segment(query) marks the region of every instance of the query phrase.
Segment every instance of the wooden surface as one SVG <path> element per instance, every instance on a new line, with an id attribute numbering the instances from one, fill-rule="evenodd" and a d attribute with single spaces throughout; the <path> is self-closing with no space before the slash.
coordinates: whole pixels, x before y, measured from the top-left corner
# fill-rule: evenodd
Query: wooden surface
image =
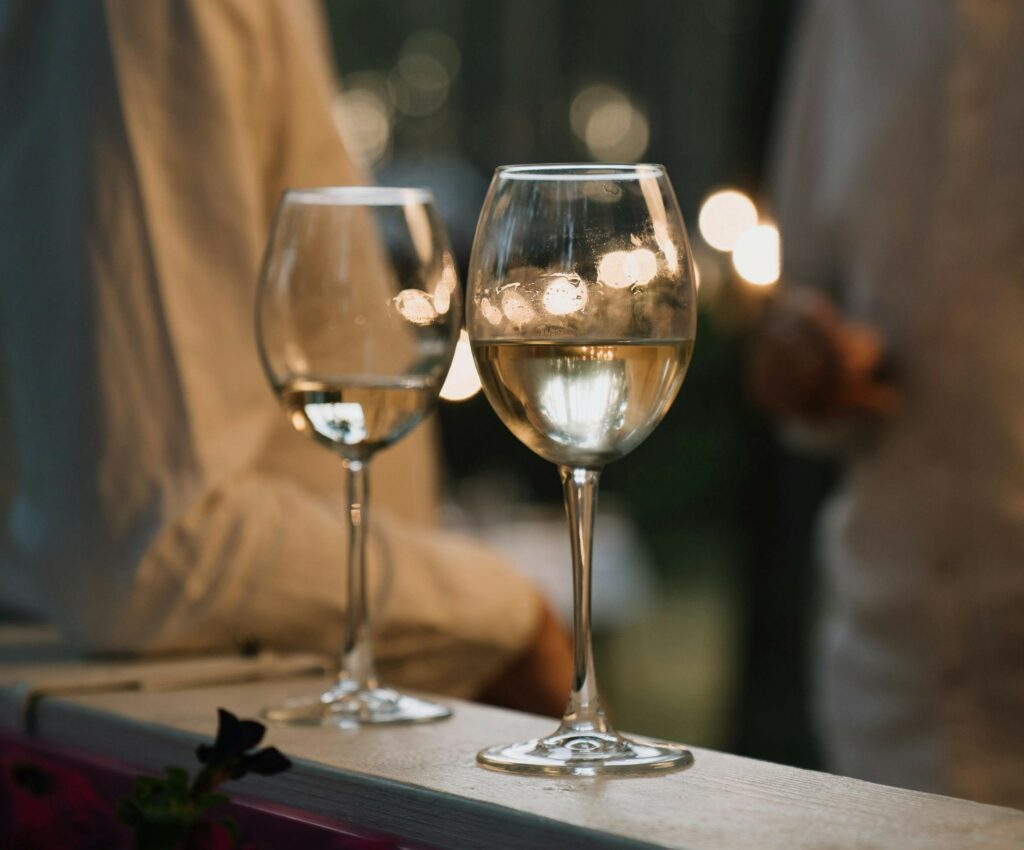
<path id="1" fill-rule="evenodd" d="M 330 659 L 311 653 L 288 653 L 263 652 L 253 656 L 223 655 L 172 657 L 160 660 L 76 657 L 63 647 L 49 628 L 0 626 L 0 727 L 14 731 L 29 731 L 35 703 L 45 697 L 104 692 L 185 690 L 230 682 L 242 682 L 324 675 L 332 668 Z"/>
<path id="2" fill-rule="evenodd" d="M 487 745 L 532 737 L 552 730 L 551 720 L 453 701 L 457 713 L 451 720 L 419 727 L 365 729 L 354 732 L 272 725 L 266 739 L 297 761 L 293 770 L 272 779 L 245 779 L 245 793 L 445 848 L 665 848 L 697 850 L 779 850 L 859 848 L 1021 850 L 1024 846 L 1024 812 L 902 790 L 695 749 L 696 766 L 683 772 L 646 778 L 564 779 L 502 775 L 475 766 L 475 752 Z M 75 746 L 151 768 L 190 764 L 197 737 L 212 735 L 218 705 L 254 718 L 262 705 L 317 688 L 315 680 L 248 684 L 161 693 L 110 693 L 43 699 L 36 708 L 35 733 L 48 742 Z"/>

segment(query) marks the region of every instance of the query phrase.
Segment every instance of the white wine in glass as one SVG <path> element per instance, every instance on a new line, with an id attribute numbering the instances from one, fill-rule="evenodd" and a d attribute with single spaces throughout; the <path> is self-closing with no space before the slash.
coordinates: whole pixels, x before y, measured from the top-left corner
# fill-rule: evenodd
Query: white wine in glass
<path id="1" fill-rule="evenodd" d="M 686 372 L 693 347 L 692 341 L 624 340 L 596 343 L 585 341 L 507 340 L 480 342 L 473 349 L 489 400 L 509 429 L 537 454 L 554 463 L 575 466 L 599 466 L 622 457 L 638 445 L 661 419 L 676 394 Z"/>
<path id="2" fill-rule="evenodd" d="M 304 378 L 294 379 L 275 389 L 296 430 L 308 434 L 349 460 L 366 459 L 378 450 L 394 443 L 415 427 L 433 405 L 439 391 L 436 380 L 425 378 L 411 378 L 369 382 L 353 379 L 315 380 Z"/>
<path id="3" fill-rule="evenodd" d="M 560 727 L 548 737 L 486 749 L 478 754 L 480 764 L 496 770 L 557 775 L 640 774 L 684 768 L 693 763 L 691 752 L 676 744 L 623 737 L 610 725 L 596 686 L 590 634 L 591 556 L 599 471 L 636 448 L 661 421 L 680 389 L 692 355 L 696 325 L 696 292 L 688 239 L 671 185 L 661 165 L 587 165 L 508 166 L 497 169 L 478 225 L 470 268 L 469 334 L 487 398 L 506 426 L 535 453 L 557 465 L 563 482 L 573 562 L 574 602 L 574 671 L 567 707 Z"/>
<path id="4" fill-rule="evenodd" d="M 279 205 L 265 255 L 257 306 L 257 338 L 265 372 L 294 428 L 339 455 L 347 472 L 349 548 L 347 570 L 348 602 L 339 679 L 328 691 L 264 709 L 267 720 L 340 726 L 424 722 L 450 716 L 448 707 L 383 687 L 377 679 L 372 653 L 365 556 L 368 521 L 368 466 L 374 454 L 401 439 L 432 410 L 452 359 L 460 324 L 461 292 L 445 232 L 428 192 L 416 189 L 340 187 L 288 191 Z"/>

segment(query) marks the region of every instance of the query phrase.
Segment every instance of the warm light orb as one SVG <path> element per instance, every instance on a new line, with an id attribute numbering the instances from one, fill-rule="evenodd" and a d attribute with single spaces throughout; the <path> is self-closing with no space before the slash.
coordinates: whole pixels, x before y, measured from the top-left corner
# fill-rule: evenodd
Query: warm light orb
<path id="1" fill-rule="evenodd" d="M 437 317 L 437 312 L 433 299 L 426 293 L 418 289 L 407 289 L 401 291 L 394 299 L 394 303 L 399 313 L 408 321 L 417 325 L 430 325 Z"/>
<path id="2" fill-rule="evenodd" d="M 766 286 L 775 284 L 779 279 L 781 272 L 781 248 L 779 231 L 774 225 L 765 224 L 753 227 L 744 232 L 736 241 L 732 255 L 733 264 L 736 271 L 742 278 L 753 285 Z"/>
<path id="3" fill-rule="evenodd" d="M 444 267 L 442 274 L 442 281 L 447 287 L 450 292 L 454 292 L 459 285 L 458 276 L 454 263 L 450 256 L 446 254 L 445 258 Z"/>
<path id="4" fill-rule="evenodd" d="M 501 300 L 501 310 L 505 317 L 518 326 L 525 325 L 534 318 L 535 312 L 527 300 L 518 290 L 519 283 L 509 285 L 503 289 Z"/>
<path id="5" fill-rule="evenodd" d="M 386 84 L 381 76 L 369 72 L 352 76 L 352 84 L 336 98 L 333 105 L 334 119 L 341 133 L 353 150 L 368 163 L 376 163 L 384 159 L 389 150 L 392 138 L 392 119 L 386 95 Z"/>
<path id="6" fill-rule="evenodd" d="M 587 300 L 587 288 L 585 283 L 578 278 L 573 278 L 563 275 L 556 275 L 550 281 L 545 288 L 542 298 L 543 305 L 547 311 L 553 315 L 568 315 L 582 310 Z"/>
<path id="7" fill-rule="evenodd" d="M 408 38 L 400 49 L 397 63 L 391 81 L 396 92 L 395 105 L 398 110 L 407 115 L 421 118 L 434 113 L 444 105 L 449 95 L 453 77 L 457 71 L 460 61 L 459 51 L 450 37 L 436 30 L 428 30 L 416 33 Z"/>
<path id="8" fill-rule="evenodd" d="M 627 93 L 613 86 L 602 84 L 586 86 L 573 97 L 570 108 L 570 123 L 575 135 L 592 156 L 600 160 L 627 161 L 639 158 L 647 148 L 650 136 L 649 122 L 642 108 L 631 99 Z"/>
<path id="9" fill-rule="evenodd" d="M 458 277 L 450 259 L 447 256 L 441 278 L 434 290 L 433 301 L 436 312 L 440 315 L 446 314 L 450 307 L 451 295 L 458 285 Z"/>
<path id="10" fill-rule="evenodd" d="M 447 313 L 450 307 L 450 302 L 451 292 L 446 282 L 442 280 L 435 288 L 433 298 L 434 308 L 439 315 L 443 315 Z"/>
<path id="11" fill-rule="evenodd" d="M 634 284 L 640 286 L 647 284 L 658 274 L 658 263 L 656 255 L 651 250 L 640 248 L 631 252 L 630 259 L 631 271 L 635 279 Z"/>
<path id="12" fill-rule="evenodd" d="M 598 263 L 598 281 L 607 286 L 618 289 L 630 286 L 633 281 L 630 272 L 630 254 L 626 251 L 613 251 L 604 255 Z"/>
<path id="13" fill-rule="evenodd" d="M 758 217 L 757 209 L 752 200 L 745 194 L 736 190 L 728 189 L 714 192 L 705 199 L 699 213 L 698 226 L 703 239 L 714 248 L 726 252 L 734 250 L 738 238 L 744 233 L 757 225 Z"/>
<path id="14" fill-rule="evenodd" d="M 461 401 L 469 399 L 481 390 L 481 381 L 472 354 L 469 337 L 466 330 L 461 330 L 450 369 L 440 392 L 440 398 L 449 401 Z"/>
<path id="15" fill-rule="evenodd" d="M 480 304 L 481 313 L 488 322 L 493 325 L 499 325 L 503 318 L 501 310 L 493 304 L 487 297 L 481 299 Z"/>
<path id="16" fill-rule="evenodd" d="M 657 275 L 658 267 L 656 254 L 648 249 L 641 248 L 631 251 L 613 251 L 603 256 L 598 265 L 598 281 L 612 288 L 619 289 L 634 285 L 641 286 L 649 282 Z"/>

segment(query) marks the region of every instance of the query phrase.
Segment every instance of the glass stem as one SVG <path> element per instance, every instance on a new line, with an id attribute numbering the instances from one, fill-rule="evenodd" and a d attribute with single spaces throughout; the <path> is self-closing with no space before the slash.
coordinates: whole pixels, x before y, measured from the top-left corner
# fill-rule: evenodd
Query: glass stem
<path id="1" fill-rule="evenodd" d="M 345 625 L 341 678 L 342 683 L 357 685 L 360 690 L 376 688 L 378 684 L 374 667 L 366 575 L 366 544 L 368 529 L 368 501 L 369 491 L 367 461 L 343 459 L 347 471 L 349 535 L 348 592 L 349 608 Z"/>
<path id="2" fill-rule="evenodd" d="M 573 678 L 569 700 L 558 734 L 574 734 L 613 733 L 600 702 L 593 662 L 591 636 L 591 563 L 594 518 L 597 502 L 599 470 L 560 466 L 567 516 L 570 529 L 573 566 L 574 613 L 573 646 Z"/>

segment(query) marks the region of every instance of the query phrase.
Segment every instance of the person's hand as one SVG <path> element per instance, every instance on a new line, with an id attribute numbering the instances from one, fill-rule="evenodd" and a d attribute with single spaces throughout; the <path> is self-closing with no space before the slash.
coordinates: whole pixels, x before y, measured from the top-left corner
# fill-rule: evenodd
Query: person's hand
<path id="1" fill-rule="evenodd" d="M 825 296 L 809 290 L 797 290 L 786 295 L 769 309 L 754 340 L 748 370 L 748 383 L 753 401 L 772 415 L 817 424 L 825 424 L 856 415 L 886 417 L 895 411 L 898 400 L 897 389 L 877 376 L 885 355 L 885 345 L 879 332 L 871 326 L 843 319 Z"/>
<path id="2" fill-rule="evenodd" d="M 479 696 L 479 700 L 493 705 L 560 718 L 567 703 L 572 673 L 572 652 L 570 638 L 546 602 L 541 600 L 541 620 L 533 641 Z"/>

